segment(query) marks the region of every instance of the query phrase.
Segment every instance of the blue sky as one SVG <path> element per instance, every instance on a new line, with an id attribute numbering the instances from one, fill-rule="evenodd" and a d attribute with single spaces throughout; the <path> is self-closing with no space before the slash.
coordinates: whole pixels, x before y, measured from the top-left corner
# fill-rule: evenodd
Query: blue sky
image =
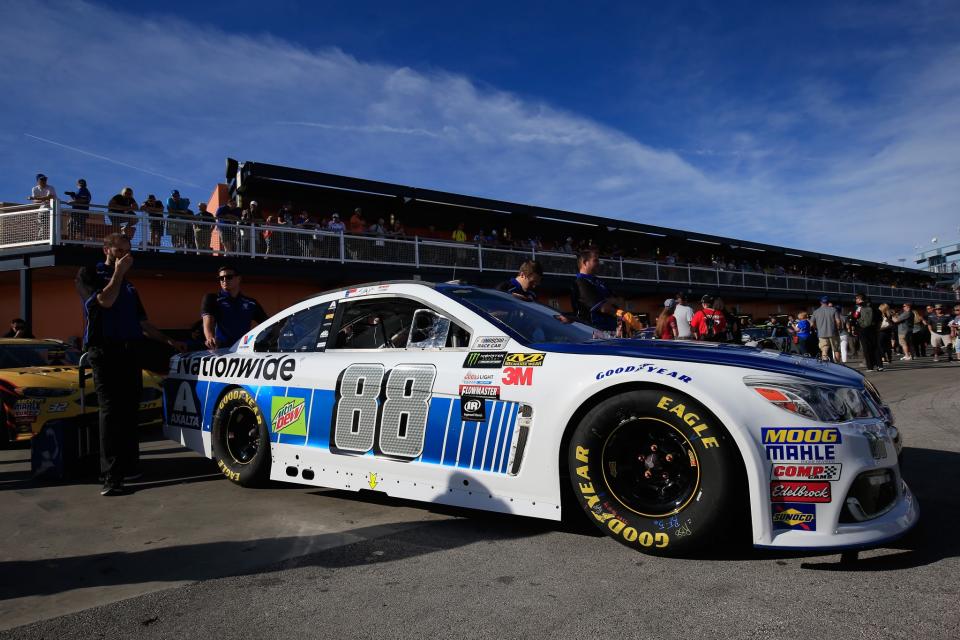
<path id="1" fill-rule="evenodd" d="M 138 198 L 177 187 L 194 201 L 204 199 L 221 176 L 226 155 L 629 219 L 894 263 L 931 239 L 956 240 L 960 218 L 960 3 L 952 1 L 803 3 L 799 2 L 547 3 L 438 3 L 150 2 L 98 3 L 0 0 L 0 87 L 0 200 L 23 200 L 39 170 L 62 192 L 85 176 L 97 201 L 105 201 L 123 185 L 132 185 Z"/>

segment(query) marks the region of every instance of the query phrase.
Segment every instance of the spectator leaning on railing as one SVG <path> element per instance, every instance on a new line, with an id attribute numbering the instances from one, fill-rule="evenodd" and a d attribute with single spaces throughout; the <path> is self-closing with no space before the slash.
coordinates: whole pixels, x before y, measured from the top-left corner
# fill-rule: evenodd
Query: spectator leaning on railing
<path id="1" fill-rule="evenodd" d="M 123 214 L 135 214 L 139 208 L 134 196 L 133 188 L 128 186 L 122 189 L 120 193 L 114 195 L 108 203 L 108 213 Z M 125 218 L 121 218 L 117 216 L 109 216 L 110 229 L 112 233 L 120 233 Z"/>
<path id="2" fill-rule="evenodd" d="M 92 199 L 91 193 L 87 188 L 87 184 L 85 179 L 82 178 L 77 180 L 77 191 L 65 191 L 64 193 L 71 198 L 68 204 L 72 208 L 69 216 L 68 233 L 70 238 L 81 240 L 86 239 L 87 235 L 87 224 L 89 205 Z"/>
<path id="3" fill-rule="evenodd" d="M 141 204 L 141 209 L 146 215 L 148 219 L 148 225 L 150 236 L 150 245 L 152 249 L 156 251 L 162 244 L 162 239 L 165 231 L 164 227 L 163 204 L 156 198 L 154 194 L 150 194 L 147 199 Z"/>

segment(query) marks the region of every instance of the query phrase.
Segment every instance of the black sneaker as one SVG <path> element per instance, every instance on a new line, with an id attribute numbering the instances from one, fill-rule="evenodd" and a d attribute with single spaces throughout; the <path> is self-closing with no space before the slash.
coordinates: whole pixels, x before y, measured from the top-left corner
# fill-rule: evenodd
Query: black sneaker
<path id="1" fill-rule="evenodd" d="M 103 496 L 112 496 L 123 495 L 127 493 L 127 492 L 122 483 L 111 483 L 107 482 L 109 483 L 105 483 L 100 493 Z"/>

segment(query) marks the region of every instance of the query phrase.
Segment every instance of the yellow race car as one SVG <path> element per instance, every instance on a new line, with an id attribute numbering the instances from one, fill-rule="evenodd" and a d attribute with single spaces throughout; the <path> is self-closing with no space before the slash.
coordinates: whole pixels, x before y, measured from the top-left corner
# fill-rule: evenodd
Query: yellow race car
<path id="1" fill-rule="evenodd" d="M 79 383 L 79 351 L 56 340 L 22 339 L 0 339 L 0 441 L 0 445 L 32 439 L 49 422 L 69 419 L 81 415 L 81 403 Z M 162 416 L 162 376 L 143 370 L 143 389 L 139 411 L 139 422 L 141 426 L 160 423 Z M 83 412 L 88 414 L 98 412 L 97 396 L 93 387 L 92 372 L 86 370 Z"/>

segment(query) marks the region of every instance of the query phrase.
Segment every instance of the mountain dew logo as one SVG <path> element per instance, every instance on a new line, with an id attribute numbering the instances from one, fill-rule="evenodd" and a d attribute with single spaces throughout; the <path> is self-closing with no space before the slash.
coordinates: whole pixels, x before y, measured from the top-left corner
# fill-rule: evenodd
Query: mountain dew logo
<path id="1" fill-rule="evenodd" d="M 279 397 L 273 397 L 271 408 L 273 431 L 293 435 L 306 435 L 305 400 L 301 398 Z"/>

